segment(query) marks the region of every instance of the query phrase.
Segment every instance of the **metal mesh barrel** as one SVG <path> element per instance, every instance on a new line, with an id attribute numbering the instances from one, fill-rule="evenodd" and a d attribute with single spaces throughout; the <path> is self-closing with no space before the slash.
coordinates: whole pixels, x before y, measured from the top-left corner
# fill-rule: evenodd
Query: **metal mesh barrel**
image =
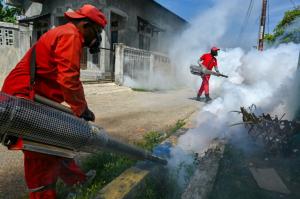
<path id="1" fill-rule="evenodd" d="M 38 142 L 70 149 L 78 149 L 87 144 L 88 140 L 92 135 L 92 130 L 88 123 L 82 119 L 46 106 L 35 103 L 29 100 L 25 100 L 10 96 L 0 92 L 0 134 L 6 133 L 10 135 L 20 136 L 26 139 Z"/>
<path id="2" fill-rule="evenodd" d="M 65 113 L 41 104 L 7 95 L 1 92 L 0 93 L 0 138 L 5 135 L 20 136 L 29 141 L 65 148 L 77 151 L 94 152 L 105 149 L 109 151 L 113 151 L 126 154 L 138 159 L 146 159 L 163 164 L 167 164 L 167 161 L 153 155 L 149 152 L 121 142 L 109 137 L 103 129 L 94 125 L 90 124 L 84 120 L 67 113 Z"/>

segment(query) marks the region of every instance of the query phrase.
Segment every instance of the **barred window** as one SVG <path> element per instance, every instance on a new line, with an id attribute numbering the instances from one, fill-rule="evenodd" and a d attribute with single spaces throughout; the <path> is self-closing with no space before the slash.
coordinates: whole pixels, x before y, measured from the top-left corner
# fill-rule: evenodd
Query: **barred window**
<path id="1" fill-rule="evenodd" d="M 5 44 L 8 45 L 13 45 L 14 43 L 14 37 L 13 30 L 5 30 Z"/>
<path id="2" fill-rule="evenodd" d="M 9 46 L 14 45 L 14 31 L 9 29 L 0 29 L 0 45 L 2 46 L 6 45 L 4 46 Z"/>

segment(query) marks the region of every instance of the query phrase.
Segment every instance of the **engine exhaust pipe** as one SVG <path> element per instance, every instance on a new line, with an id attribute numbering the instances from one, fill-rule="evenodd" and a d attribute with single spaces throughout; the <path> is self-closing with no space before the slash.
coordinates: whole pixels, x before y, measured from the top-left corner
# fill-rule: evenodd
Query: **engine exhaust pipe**
<path id="1" fill-rule="evenodd" d="M 3 142 L 7 136 L 11 136 L 22 137 L 24 141 L 23 145 L 25 150 L 30 150 L 48 154 L 61 156 L 64 157 L 70 157 L 79 152 L 95 153 L 101 150 L 115 152 L 127 155 L 133 158 L 141 160 L 148 160 L 165 165 L 166 165 L 168 161 L 152 154 L 149 152 L 131 145 L 124 143 L 109 136 L 104 129 L 75 116 L 74 116 L 69 108 L 37 95 L 35 99 L 38 103 L 28 100 L 19 98 L 0 92 L 0 138 Z"/>

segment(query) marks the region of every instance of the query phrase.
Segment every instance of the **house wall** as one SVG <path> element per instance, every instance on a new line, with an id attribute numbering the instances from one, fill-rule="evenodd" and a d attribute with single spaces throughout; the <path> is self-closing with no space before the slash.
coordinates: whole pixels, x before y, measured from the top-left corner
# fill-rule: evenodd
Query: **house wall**
<path id="1" fill-rule="evenodd" d="M 63 17 L 63 13 L 69 8 L 76 9 L 87 3 L 91 4 L 101 9 L 107 17 L 109 22 L 111 21 L 111 13 L 115 13 L 122 16 L 124 23 L 118 33 L 118 43 L 123 43 L 129 46 L 139 48 L 139 42 L 138 23 L 137 16 L 138 16 L 152 23 L 156 26 L 164 30 L 164 31 L 154 35 L 150 38 L 151 42 L 150 48 L 149 50 L 153 51 L 166 52 L 169 45 L 174 35 L 179 33 L 188 24 L 184 20 L 153 1 L 149 0 L 101 0 L 97 1 L 93 0 L 53 0 L 45 0 L 42 13 L 43 14 L 50 12 L 52 14 L 51 21 L 51 26 L 59 26 L 58 17 Z M 111 48 L 109 41 L 111 38 L 110 32 L 111 28 L 111 24 L 109 23 L 106 28 L 106 40 L 109 42 L 104 46 L 107 48 Z"/>
<path id="2" fill-rule="evenodd" d="M 137 17 L 140 17 L 153 25 L 162 31 L 157 32 L 150 36 L 150 44 L 148 50 L 166 53 L 173 36 L 181 31 L 188 24 L 184 20 L 177 16 L 158 4 L 151 0 L 46 0 L 42 3 L 44 4 L 34 3 L 28 0 L 24 0 L 23 6 L 25 10 L 25 15 L 30 16 L 50 13 L 49 25 L 48 29 L 58 26 L 65 22 L 64 14 L 69 8 L 75 10 L 87 3 L 95 6 L 101 9 L 108 19 L 108 24 L 102 33 L 102 40 L 101 47 L 108 49 L 114 48 L 111 42 L 111 30 L 114 30 L 111 23 L 116 17 L 120 20 L 120 23 L 117 30 L 118 34 L 118 39 L 117 43 L 123 43 L 127 46 L 138 48 L 140 47 L 140 32 L 138 32 L 138 21 Z M 92 73 L 94 79 L 103 79 L 107 75 L 113 74 L 114 70 L 114 64 L 112 51 L 102 49 L 98 56 L 99 64 L 94 64 L 92 60 L 92 55 L 87 54 L 87 69 L 81 71 L 82 80 L 88 79 Z M 32 43 L 37 40 L 37 32 L 33 31 L 32 37 L 33 35 Z M 23 45 L 26 51 L 30 46 Z"/>
<path id="3" fill-rule="evenodd" d="M 139 42 L 138 23 L 137 16 L 138 16 L 152 23 L 160 28 L 164 30 L 164 32 L 159 32 L 157 36 L 153 36 L 151 39 L 150 49 L 149 50 L 153 51 L 166 52 L 173 36 L 183 30 L 188 23 L 176 15 L 172 13 L 163 7 L 152 1 L 148 0 L 107 0 L 107 9 L 113 12 L 113 9 L 122 11 L 128 15 L 128 19 L 126 22 L 126 28 L 121 30 L 119 33 L 119 43 L 123 43 L 129 46 L 137 48 L 139 47 Z"/>
<path id="4" fill-rule="evenodd" d="M 0 88 L 2 85 L 3 81 L 6 76 L 14 67 L 23 56 L 30 47 L 31 30 L 30 27 L 12 24 L 10 23 L 0 22 L 0 61 L 1 59 L 0 66 L 1 71 L 0 76 Z"/>

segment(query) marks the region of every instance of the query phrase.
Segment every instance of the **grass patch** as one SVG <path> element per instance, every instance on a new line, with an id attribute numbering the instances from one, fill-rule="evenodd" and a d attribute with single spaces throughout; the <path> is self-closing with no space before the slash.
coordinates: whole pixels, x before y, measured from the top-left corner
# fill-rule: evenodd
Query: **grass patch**
<path id="1" fill-rule="evenodd" d="M 175 126 L 170 129 L 168 133 L 170 135 L 174 133 L 185 125 L 187 123 L 183 120 L 178 120 L 175 125 Z"/>
<path id="2" fill-rule="evenodd" d="M 80 187 L 76 189 L 76 196 L 72 197 L 74 199 L 89 199 L 94 197 L 98 192 L 101 189 L 107 184 L 112 181 L 115 177 L 119 176 L 122 172 L 131 166 L 135 164 L 136 161 L 123 156 L 117 155 L 110 153 L 105 152 L 101 152 L 94 155 L 89 156 L 83 163 L 82 168 L 84 171 L 88 171 L 90 169 L 95 169 L 97 172 L 93 185 L 89 187 Z M 61 182 L 60 181 L 57 185 L 58 194 L 58 198 L 66 198 L 69 192 L 72 191 Z"/>
<path id="3" fill-rule="evenodd" d="M 136 160 L 130 159 L 123 155 L 119 155 L 111 153 L 105 152 L 100 152 L 87 157 L 83 162 L 81 167 L 85 172 L 91 169 L 95 169 L 97 172 L 96 178 L 94 180 L 92 185 L 88 187 L 76 187 L 76 195 L 71 199 L 89 199 L 95 197 L 96 195 L 101 189 L 124 171 L 135 164 Z M 141 141 L 134 143 L 138 146 L 146 150 L 150 151 L 164 140 L 168 136 L 172 134 L 185 125 L 184 120 L 178 120 L 175 125 L 170 128 L 166 133 L 161 133 L 156 131 L 152 131 L 148 133 L 146 133 Z M 157 195 L 163 196 L 163 189 L 158 189 L 156 184 L 154 184 L 152 180 L 148 180 L 145 191 L 146 196 L 148 196 L 144 198 L 158 198 L 156 199 L 163 198 Z M 75 189 L 65 186 L 63 182 L 59 181 L 57 184 L 57 194 L 59 199 L 63 199 L 67 197 L 70 192 L 75 192 Z M 161 182 L 159 187 L 162 187 Z"/>
<path id="4" fill-rule="evenodd" d="M 165 138 L 162 133 L 160 133 L 156 131 L 151 131 L 143 136 L 143 140 L 139 141 L 135 143 L 136 145 L 142 148 L 150 151 L 156 146 L 164 140 L 162 139 L 166 139 Z"/>
<path id="5" fill-rule="evenodd" d="M 145 185 L 144 191 L 138 193 L 135 197 L 135 199 L 165 199 L 167 195 L 166 188 L 166 184 L 165 180 L 160 180 L 158 181 L 154 176 L 145 180 Z"/>
<path id="6" fill-rule="evenodd" d="M 142 148 L 150 151 L 168 137 L 173 134 L 178 130 L 183 127 L 186 123 L 184 120 L 178 120 L 175 125 L 168 129 L 166 133 L 162 133 L 157 131 L 152 131 L 148 133 L 143 136 L 143 140 L 139 141 L 135 143 L 136 145 Z"/>

